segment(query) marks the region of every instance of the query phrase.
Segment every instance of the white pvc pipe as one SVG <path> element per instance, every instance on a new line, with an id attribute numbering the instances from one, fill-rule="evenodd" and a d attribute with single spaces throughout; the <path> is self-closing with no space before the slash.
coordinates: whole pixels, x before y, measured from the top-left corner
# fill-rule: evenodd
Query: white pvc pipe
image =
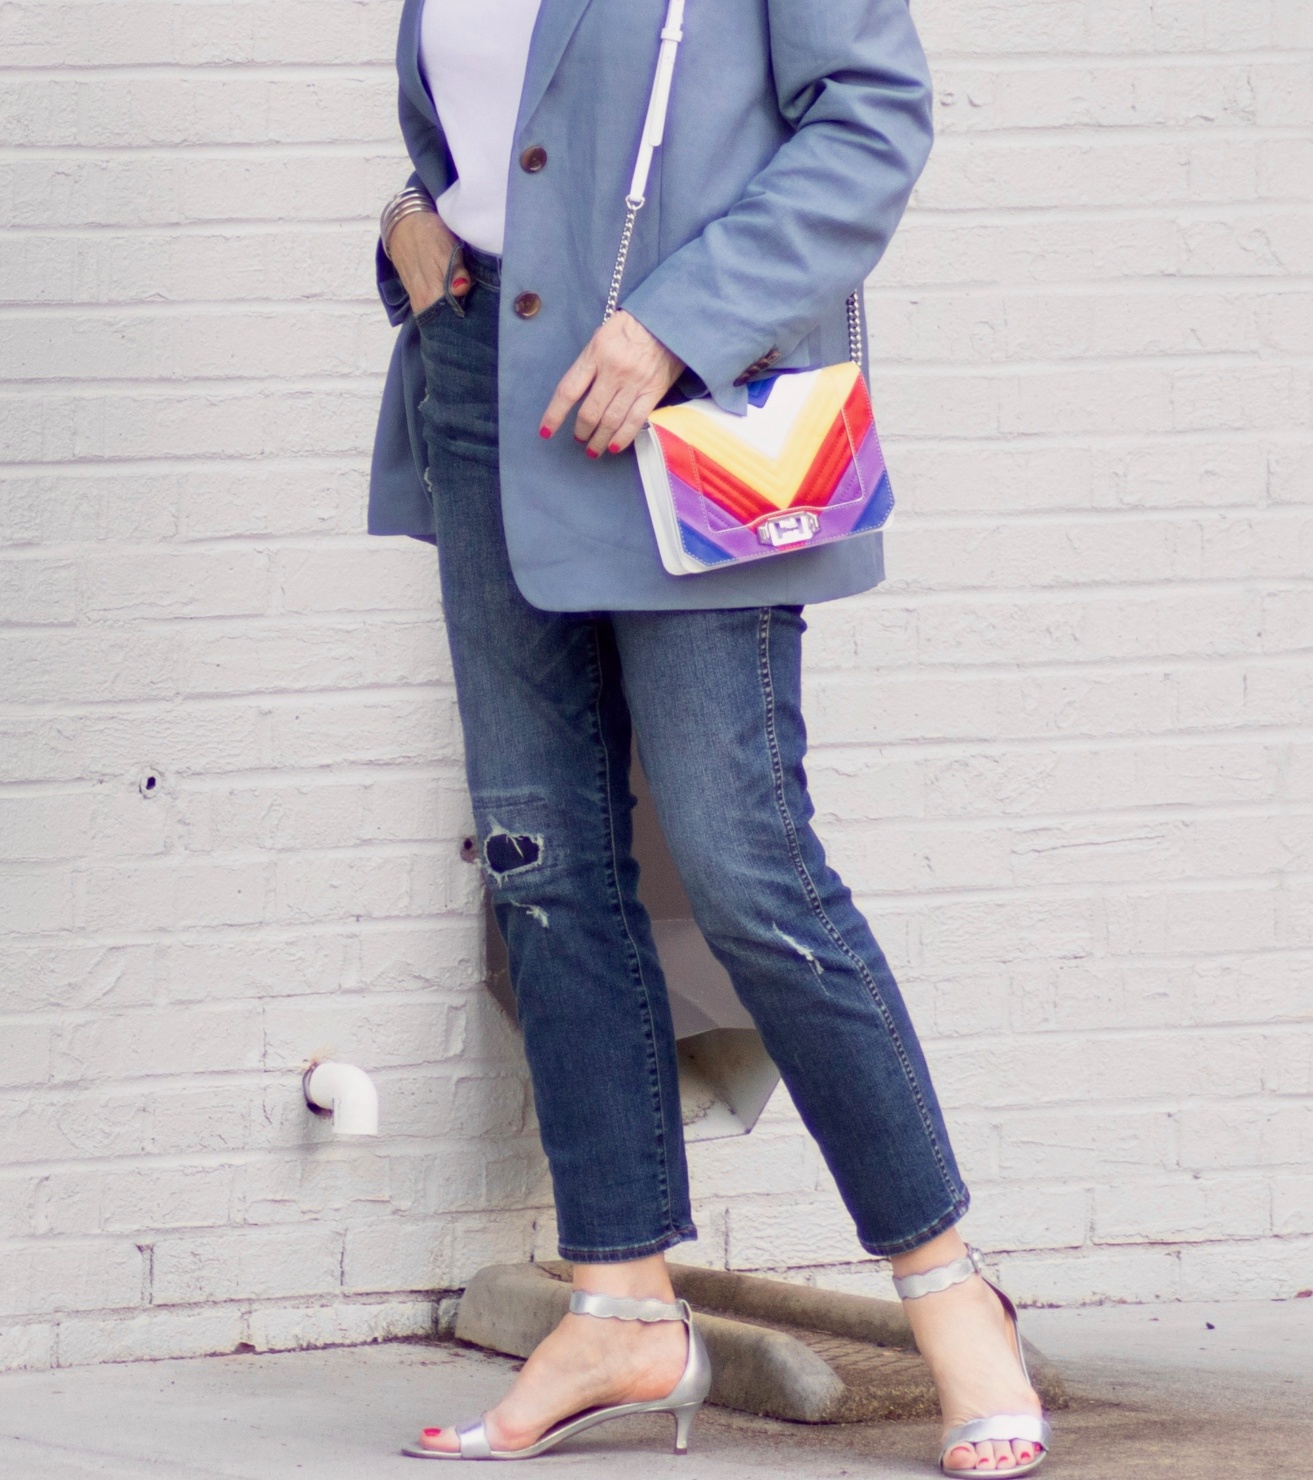
<path id="1" fill-rule="evenodd" d="M 331 1111 L 333 1117 L 332 1128 L 335 1134 L 369 1136 L 378 1135 L 378 1096 L 375 1086 L 364 1070 L 352 1065 L 327 1060 L 312 1066 L 306 1073 L 303 1080 L 305 1096 L 308 1104 L 321 1110 Z"/>

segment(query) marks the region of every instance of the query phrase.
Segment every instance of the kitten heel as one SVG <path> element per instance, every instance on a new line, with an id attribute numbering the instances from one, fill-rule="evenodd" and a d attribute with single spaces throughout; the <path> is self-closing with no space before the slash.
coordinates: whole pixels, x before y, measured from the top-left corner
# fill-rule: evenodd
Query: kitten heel
<path id="1" fill-rule="evenodd" d="M 675 1418 L 676 1428 L 674 1447 L 674 1453 L 683 1455 L 688 1452 L 689 1442 L 694 1421 L 702 1406 L 700 1401 L 682 1407 L 670 1410 Z"/>

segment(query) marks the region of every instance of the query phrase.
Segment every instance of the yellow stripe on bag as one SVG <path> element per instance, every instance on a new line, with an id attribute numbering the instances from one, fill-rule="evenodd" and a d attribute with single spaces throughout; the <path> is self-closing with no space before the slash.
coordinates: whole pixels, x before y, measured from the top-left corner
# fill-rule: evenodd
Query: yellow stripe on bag
<path id="1" fill-rule="evenodd" d="M 779 509 L 789 506 L 845 405 L 860 369 L 853 363 L 839 363 L 811 373 L 815 382 L 786 436 L 780 454 L 774 457 L 745 442 L 735 431 L 732 417 L 709 416 L 702 401 L 661 408 L 651 413 L 650 422 L 675 434 L 702 456 L 712 460 Z"/>

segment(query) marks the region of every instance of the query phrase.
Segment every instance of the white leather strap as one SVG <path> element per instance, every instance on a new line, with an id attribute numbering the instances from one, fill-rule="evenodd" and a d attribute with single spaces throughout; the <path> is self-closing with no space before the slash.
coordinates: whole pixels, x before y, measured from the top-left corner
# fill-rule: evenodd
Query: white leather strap
<path id="1" fill-rule="evenodd" d="M 637 158 L 628 193 L 627 204 L 639 207 L 643 204 L 654 151 L 662 144 L 677 51 L 683 36 L 683 17 L 686 0 L 668 0 L 666 18 L 660 34 L 660 48 Z"/>
<path id="2" fill-rule="evenodd" d="M 660 48 L 634 170 L 625 202 L 626 214 L 603 317 L 608 322 L 616 311 L 637 215 L 645 203 L 645 194 L 654 153 L 663 140 L 677 51 L 683 36 L 682 26 L 685 0 L 668 0 L 666 18 L 660 34 Z"/>
<path id="3" fill-rule="evenodd" d="M 569 1308 L 571 1313 L 606 1318 L 646 1322 L 683 1321 L 687 1318 L 688 1308 L 685 1302 L 666 1303 L 653 1298 L 643 1299 L 612 1297 L 574 1289 L 570 1298 Z"/>

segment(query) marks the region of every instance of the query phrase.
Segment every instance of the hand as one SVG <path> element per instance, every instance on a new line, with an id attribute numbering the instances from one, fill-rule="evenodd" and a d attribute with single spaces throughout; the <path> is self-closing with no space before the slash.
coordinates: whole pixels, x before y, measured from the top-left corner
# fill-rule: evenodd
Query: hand
<path id="1" fill-rule="evenodd" d="M 558 385 L 541 423 L 541 434 L 546 437 L 556 434 L 572 407 L 583 398 L 574 423 L 575 440 L 587 444 L 587 455 L 597 458 L 604 449 L 616 454 L 628 448 L 648 417 L 686 367 L 634 317 L 622 310 L 601 326 Z"/>
<path id="2" fill-rule="evenodd" d="M 436 212 L 415 212 L 403 217 L 393 228 L 388 244 L 392 261 L 409 296 L 412 312 L 418 314 L 443 296 L 449 262 L 454 254 L 458 259 L 452 274 L 451 291 L 458 298 L 469 291 L 472 282 L 460 256 L 459 243 Z"/>

